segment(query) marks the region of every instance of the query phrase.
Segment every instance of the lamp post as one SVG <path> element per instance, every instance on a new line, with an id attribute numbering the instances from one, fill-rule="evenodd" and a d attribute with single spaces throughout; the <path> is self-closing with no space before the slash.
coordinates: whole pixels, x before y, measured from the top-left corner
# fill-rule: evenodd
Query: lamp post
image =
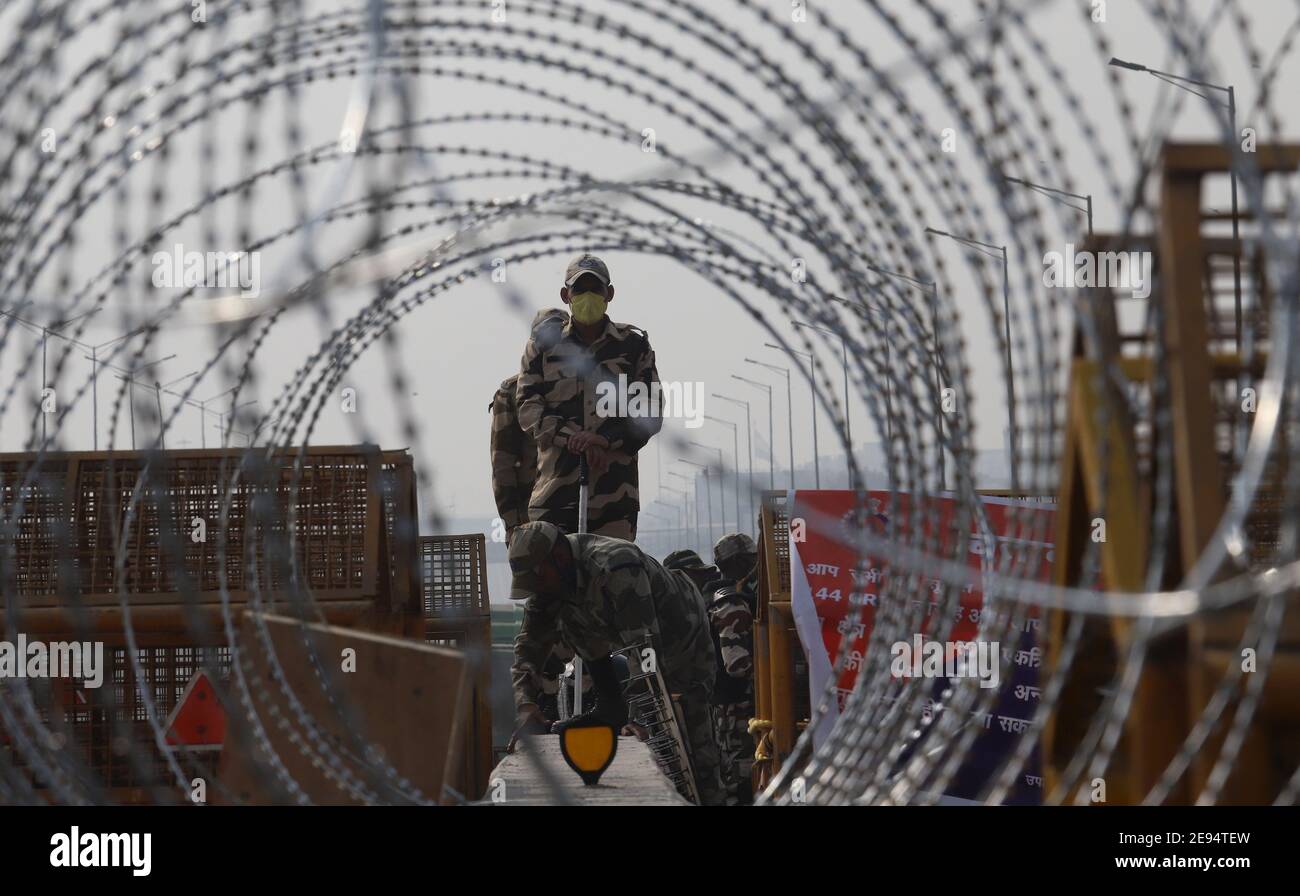
<path id="1" fill-rule="evenodd" d="M 98 351 L 136 335 L 148 329 L 148 324 L 134 329 L 113 339 L 94 345 L 88 346 L 91 352 L 88 359 L 92 361 L 92 448 L 97 451 L 97 436 L 98 432 L 97 413 L 97 385 L 99 364 L 97 358 Z"/>
<path id="2" fill-rule="evenodd" d="M 931 301 L 931 322 L 935 376 L 935 403 L 936 413 L 935 420 L 936 432 L 939 438 L 938 456 L 941 490 L 946 490 L 946 463 L 943 443 L 942 376 L 940 364 L 940 352 L 937 329 L 937 284 L 933 281 L 917 278 L 903 273 L 866 265 L 869 270 L 879 274 L 903 281 L 930 293 Z"/>
<path id="3" fill-rule="evenodd" d="M 688 460 L 684 458 L 678 458 L 678 461 L 703 470 L 704 477 L 706 485 L 706 498 L 708 525 L 708 541 L 710 545 L 713 543 L 713 524 L 711 511 L 712 507 L 711 502 L 711 486 L 709 478 L 707 465 Z"/>
<path id="4" fill-rule="evenodd" d="M 705 415 L 705 419 L 731 427 L 733 432 L 734 484 L 737 531 L 741 531 L 740 482 L 740 473 L 738 443 L 738 424 L 724 419 L 709 415 Z"/>
<path id="5" fill-rule="evenodd" d="M 95 314 L 101 309 L 97 307 L 80 314 L 54 322 L 41 327 L 42 345 L 42 384 L 41 388 L 43 400 L 47 385 L 47 346 L 49 333 L 57 333 L 71 323 Z M 47 438 L 46 429 L 47 425 L 46 414 L 42 413 L 42 441 Z"/>
<path id="6" fill-rule="evenodd" d="M 846 438 L 847 449 L 846 454 L 847 480 L 850 489 L 856 489 L 853 460 L 853 452 L 851 430 L 850 396 L 849 381 L 849 368 L 847 346 L 847 338 L 842 334 L 836 333 L 828 329 L 799 321 L 792 321 L 794 326 L 815 331 L 833 337 L 839 338 L 842 346 L 842 359 L 844 382 Z M 814 386 L 814 411 L 816 401 Z"/>
<path id="7" fill-rule="evenodd" d="M 774 468 L 775 460 L 775 452 L 773 430 L 773 398 L 771 385 L 737 375 L 731 374 L 732 378 L 766 391 L 768 397 L 769 409 L 769 489 L 775 490 Z"/>
<path id="8" fill-rule="evenodd" d="M 176 357 L 177 355 L 173 354 L 135 367 L 129 370 L 105 363 L 104 365 L 118 372 L 115 377 L 128 383 L 128 402 L 132 450 L 136 450 L 134 407 L 134 387 L 137 383 L 134 377 L 138 374 Z"/>
<path id="9" fill-rule="evenodd" d="M 721 534 L 726 534 L 725 501 L 725 481 L 722 476 L 725 472 L 725 463 L 722 450 L 696 441 L 692 441 L 688 444 L 703 450 L 716 452 L 718 456 L 718 479 L 720 488 L 719 499 L 721 522 Z"/>
<path id="10" fill-rule="evenodd" d="M 1093 222 L 1093 202 L 1091 194 L 1079 194 L 1039 184 L 1018 178 L 1007 176 L 1003 176 L 1004 181 L 1023 186 L 1048 197 L 1057 203 L 1076 210 L 1086 214 L 1089 238 L 1094 235 Z M 1077 199 L 1085 202 L 1085 206 L 1081 207 L 1064 200 Z"/>
<path id="11" fill-rule="evenodd" d="M 960 236 L 927 227 L 925 233 L 949 238 L 989 257 L 999 257 L 993 253 L 1000 253 L 1003 273 L 1003 285 L 1005 341 L 1005 362 L 1007 374 L 1007 391 L 1009 438 L 1010 442 L 1009 465 L 1012 487 L 1017 487 L 1020 483 L 1017 458 L 1018 438 L 1014 376 L 1012 362 L 1009 305 L 1009 271 L 1007 250 L 1006 246 L 997 246 L 967 237 Z"/>
<path id="12" fill-rule="evenodd" d="M 810 365 L 809 380 L 812 408 L 814 469 L 815 473 L 815 487 L 820 489 L 819 450 L 818 443 L 817 402 L 815 378 L 816 364 L 815 356 L 810 352 L 805 352 L 793 348 L 785 349 L 777 345 L 765 343 L 765 347 L 781 351 L 785 351 L 795 356 L 808 359 Z"/>
<path id="13" fill-rule="evenodd" d="M 754 534 L 755 517 L 753 501 L 754 484 L 752 438 L 752 426 L 749 402 L 733 398 L 716 393 L 712 393 L 712 397 L 734 404 L 744 406 L 746 414 L 746 420 L 749 486 L 748 493 L 749 526 L 751 527 L 751 534 Z"/>
<path id="14" fill-rule="evenodd" d="M 221 398 L 234 392 L 240 387 L 234 386 L 218 394 L 197 402 L 200 411 L 201 447 L 206 449 L 206 404 Z"/>
<path id="15" fill-rule="evenodd" d="M 1236 349 L 1239 357 L 1242 351 L 1243 312 L 1241 284 L 1241 250 L 1239 230 L 1237 159 L 1237 142 L 1239 138 L 1236 122 L 1235 90 L 1232 85 L 1217 85 L 1152 69 L 1140 64 L 1125 61 L 1112 57 L 1109 61 L 1110 66 L 1150 74 L 1158 79 L 1199 97 L 1212 104 L 1226 107 L 1232 139 L 1229 143 L 1233 242 L 1234 246 L 1234 293 L 1235 303 Z M 1219 91 L 1226 94 L 1226 102 L 1221 102 L 1186 85 Z"/>
<path id="16" fill-rule="evenodd" d="M 257 398 L 232 407 L 229 411 L 219 415 L 219 419 L 224 418 L 227 432 L 225 442 L 229 443 L 229 433 L 234 432 L 233 427 L 234 419 L 238 411 L 258 403 Z M 246 433 L 239 433 L 248 437 L 251 446 L 251 437 Z"/>
<path id="17" fill-rule="evenodd" d="M 184 380 L 198 375 L 201 371 L 194 371 L 183 376 L 164 384 L 155 381 L 154 387 L 156 393 L 157 407 L 159 418 L 159 433 L 160 447 L 165 451 L 165 427 L 163 424 L 163 411 L 161 399 L 162 391 Z"/>
<path id="18" fill-rule="evenodd" d="M 886 369 L 890 368 L 892 364 L 892 344 L 890 340 L 890 315 L 888 309 L 868 304 L 864 301 L 855 304 L 841 297 L 830 296 L 831 301 L 841 304 L 860 313 L 874 314 L 884 318 L 884 331 L 883 338 L 886 354 Z M 892 377 L 887 371 L 886 378 L 886 440 L 892 443 Z"/>
<path id="19" fill-rule="evenodd" d="M 688 523 L 694 530 L 696 547 L 700 543 L 699 530 L 698 497 L 694 479 L 671 470 L 667 474 L 680 480 L 683 484 L 690 487 L 689 500 L 687 504 L 687 513 Z"/>
<path id="20" fill-rule="evenodd" d="M 795 479 L 793 445 L 793 416 L 791 376 L 788 368 L 759 361 L 745 357 L 745 362 L 760 366 L 784 376 L 787 382 L 787 407 L 789 450 L 790 482 L 790 489 L 796 488 Z"/>
<path id="21" fill-rule="evenodd" d="M 681 504 L 668 504 L 668 502 L 661 502 L 676 509 L 678 516 L 679 539 L 685 540 L 685 531 L 689 523 L 689 514 L 687 502 L 687 495 L 685 491 L 680 490 L 665 486 L 660 486 L 660 492 L 668 492 L 679 496 Z"/>

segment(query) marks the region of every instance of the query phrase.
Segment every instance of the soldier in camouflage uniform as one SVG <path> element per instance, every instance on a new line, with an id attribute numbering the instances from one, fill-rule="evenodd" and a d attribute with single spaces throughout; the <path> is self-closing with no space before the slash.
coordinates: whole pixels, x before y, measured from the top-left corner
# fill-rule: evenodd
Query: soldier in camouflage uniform
<path id="1" fill-rule="evenodd" d="M 639 506 L 637 453 L 662 426 L 655 358 L 644 330 L 611 321 L 604 310 L 615 294 L 605 263 L 592 255 L 581 255 L 569 264 L 560 296 L 570 308 L 570 320 L 557 331 L 549 325 L 532 334 L 522 359 L 515 393 L 520 423 L 535 441 L 539 455 L 539 475 L 529 502 L 529 519 L 554 523 L 567 533 L 577 532 L 580 458 L 585 456 L 589 463 L 588 532 L 634 540 Z"/>
<path id="2" fill-rule="evenodd" d="M 508 537 L 518 525 L 528 521 L 529 500 L 538 474 L 537 448 L 533 438 L 520 425 L 516 402 L 518 373 L 502 382 L 490 405 L 492 424 L 490 443 L 493 491 L 498 513 Z M 567 312 L 557 307 L 537 312 L 531 326 L 533 337 L 549 332 L 557 333 L 567 319 Z"/>
<path id="3" fill-rule="evenodd" d="M 682 571 L 692 580 L 706 600 L 706 605 L 713 586 L 722 584 L 719 571 L 713 566 L 705 566 L 698 554 L 694 550 L 682 549 L 671 553 L 664 558 L 663 565 L 666 569 L 673 569 Z"/>
<path id="4" fill-rule="evenodd" d="M 722 777 L 729 806 L 752 803 L 752 771 L 755 743 L 747 728 L 754 715 L 753 673 L 753 629 L 756 595 L 757 552 L 753 540 L 741 533 L 732 533 L 721 538 L 714 547 L 714 557 L 721 576 L 706 595 L 710 624 L 716 651 L 718 670 L 713 700 L 715 734 L 719 747 Z"/>
<path id="5" fill-rule="evenodd" d="M 715 668 L 704 603 L 699 591 L 683 573 L 667 570 L 630 542 L 596 535 L 566 535 L 551 523 L 531 522 L 518 528 L 508 551 L 514 578 L 511 599 L 527 599 L 523 624 L 515 642 L 512 672 L 517 707 L 522 717 L 532 710 L 534 675 L 559 639 L 573 646 L 589 670 L 596 689 L 595 707 L 565 724 L 604 723 L 619 729 L 627 722 L 627 708 L 610 653 L 649 640 L 667 689 L 680 697 L 684 727 L 682 734 L 689 746 L 702 804 L 715 806 L 725 801 L 710 707 Z"/>

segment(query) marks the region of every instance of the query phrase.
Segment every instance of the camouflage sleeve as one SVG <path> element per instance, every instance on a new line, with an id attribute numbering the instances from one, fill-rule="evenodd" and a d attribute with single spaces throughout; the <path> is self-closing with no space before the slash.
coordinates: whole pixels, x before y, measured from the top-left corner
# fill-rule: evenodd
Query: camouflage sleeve
<path id="1" fill-rule="evenodd" d="M 710 621 L 717 635 L 724 670 L 731 678 L 748 678 L 753 671 L 753 617 L 748 605 L 742 600 L 723 600 L 709 609 Z"/>
<path id="2" fill-rule="evenodd" d="M 514 409 L 514 395 L 498 389 L 491 406 L 492 424 L 490 443 L 493 492 L 498 514 L 508 531 L 528 521 L 528 504 L 536 474 L 536 453 L 529 450 L 528 438 L 519 425 Z"/>
<path id="3" fill-rule="evenodd" d="M 523 622 L 514 643 L 514 657 L 511 672 L 516 709 L 526 703 L 537 704 L 543 688 L 543 670 L 558 641 L 555 609 L 540 610 L 530 598 L 525 607 Z"/>
<path id="4" fill-rule="evenodd" d="M 652 406 L 654 413 L 632 417 L 616 417 L 605 420 L 597 431 L 609 440 L 611 449 L 628 454 L 634 454 L 642 449 L 662 427 L 662 404 L 656 401 Z M 647 337 L 637 356 L 633 373 L 629 377 L 629 387 L 634 380 L 646 385 L 648 395 L 657 395 L 659 381 L 654 354 Z"/>
<path id="5" fill-rule="evenodd" d="M 660 627 L 655 608 L 650 581 L 643 566 L 639 563 L 630 563 L 611 568 L 604 576 L 601 586 L 606 605 L 612 609 L 612 619 L 623 645 L 629 645 L 650 638 L 657 644 L 660 636 Z"/>
<path id="6" fill-rule="evenodd" d="M 566 437 L 580 428 L 576 423 L 547 412 L 546 397 L 546 385 L 543 366 L 544 353 L 535 338 L 529 338 L 522 360 L 515 395 L 519 425 L 533 440 L 540 451 L 547 451 L 558 437 Z"/>

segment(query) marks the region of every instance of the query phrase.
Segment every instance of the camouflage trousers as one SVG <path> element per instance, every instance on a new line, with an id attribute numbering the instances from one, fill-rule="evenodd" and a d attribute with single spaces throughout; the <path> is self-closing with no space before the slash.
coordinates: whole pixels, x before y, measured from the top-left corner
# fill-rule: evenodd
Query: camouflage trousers
<path id="1" fill-rule="evenodd" d="M 589 517 L 587 533 L 625 540 L 631 542 L 635 541 L 638 514 L 634 512 L 630 517 L 625 516 L 613 517 L 606 519 L 595 516 Z M 578 532 L 578 512 L 576 508 L 567 510 L 555 510 L 536 508 L 529 508 L 529 521 L 542 521 L 554 524 L 567 534 L 574 534 Z"/>
<path id="2" fill-rule="evenodd" d="M 689 747 L 701 804 L 707 806 L 726 804 L 726 795 L 721 776 L 719 751 L 716 739 L 713 715 L 715 708 L 711 705 L 707 694 L 701 690 L 693 689 L 680 695 L 679 702 L 684 718 L 684 737 Z"/>
<path id="3" fill-rule="evenodd" d="M 749 721 L 754 715 L 753 702 L 725 704 L 713 706 L 714 733 L 720 759 L 720 775 L 726 796 L 725 805 L 747 805 L 753 802 L 752 771 L 755 747 L 754 741 L 748 730 Z"/>

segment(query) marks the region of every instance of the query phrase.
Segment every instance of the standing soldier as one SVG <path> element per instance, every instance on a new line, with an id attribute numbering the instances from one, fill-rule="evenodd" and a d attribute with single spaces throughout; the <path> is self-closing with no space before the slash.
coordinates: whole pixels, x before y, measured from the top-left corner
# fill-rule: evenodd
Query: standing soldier
<path id="1" fill-rule="evenodd" d="M 537 447 L 531 435 L 520 426 L 516 402 L 518 373 L 502 382 L 490 405 L 492 424 L 490 443 L 493 493 L 498 512 L 507 540 L 515 528 L 528 520 L 529 500 L 538 475 Z M 544 344 L 554 344 L 568 314 L 562 309 L 552 308 L 536 313 L 531 326 L 531 339 L 538 339 Z"/>
<path id="2" fill-rule="evenodd" d="M 649 641 L 667 690 L 679 695 L 683 719 L 682 736 L 689 746 L 701 803 L 719 806 L 726 800 L 719 774 L 719 758 L 709 705 L 716 667 L 701 593 L 683 573 L 667 570 L 628 541 L 596 535 L 566 535 L 550 522 L 530 522 L 517 529 L 508 551 L 513 577 L 511 599 L 527 599 L 523 625 L 515 642 L 514 676 L 517 707 L 522 718 L 537 707 L 528 707 L 527 671 L 541 665 L 561 636 L 584 661 L 594 683 L 597 698 L 591 710 L 561 725 L 609 724 L 619 731 L 627 721 L 627 709 L 611 653 Z"/>
<path id="3" fill-rule="evenodd" d="M 713 696 L 715 729 L 720 755 L 722 777 L 729 805 L 743 805 L 752 802 L 752 774 L 754 742 L 747 728 L 754 715 L 753 677 L 753 627 L 756 598 L 757 551 L 753 540 L 740 532 L 722 536 L 714 548 L 714 559 L 723 577 L 711 586 L 706 598 L 717 663 L 716 683 Z"/>
<path id="4" fill-rule="evenodd" d="M 572 315 L 552 345 L 532 336 L 523 355 L 516 394 L 520 423 L 536 442 L 540 471 L 529 502 L 529 520 L 552 522 L 568 534 L 577 532 L 580 459 L 585 456 L 592 476 L 588 491 L 588 531 L 633 541 L 639 509 L 637 453 L 662 426 L 655 358 L 644 330 L 611 321 L 604 312 L 615 295 L 606 264 L 597 257 L 584 253 L 569 264 L 560 294 Z"/>

